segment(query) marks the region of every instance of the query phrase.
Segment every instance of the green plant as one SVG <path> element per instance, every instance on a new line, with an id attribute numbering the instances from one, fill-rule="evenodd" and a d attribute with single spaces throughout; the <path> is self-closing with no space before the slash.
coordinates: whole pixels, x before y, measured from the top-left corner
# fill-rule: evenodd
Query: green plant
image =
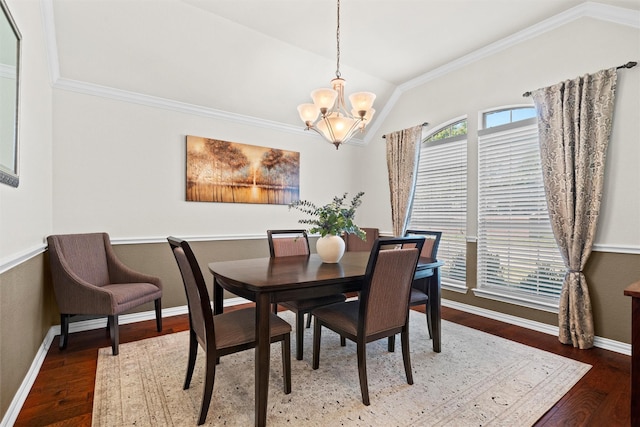
<path id="1" fill-rule="evenodd" d="M 318 233 L 323 237 L 329 235 L 334 235 L 338 236 L 342 233 L 354 234 L 366 241 L 366 233 L 362 230 L 353 222 L 355 214 L 356 208 L 360 206 L 364 192 L 359 192 L 353 198 L 348 207 L 343 205 L 348 193 L 344 193 L 341 197 L 336 196 L 331 203 L 318 207 L 314 203 L 304 200 L 298 200 L 289 204 L 289 209 L 296 209 L 314 218 L 299 219 L 299 223 L 306 224 L 313 226 L 308 231 L 313 234 Z"/>

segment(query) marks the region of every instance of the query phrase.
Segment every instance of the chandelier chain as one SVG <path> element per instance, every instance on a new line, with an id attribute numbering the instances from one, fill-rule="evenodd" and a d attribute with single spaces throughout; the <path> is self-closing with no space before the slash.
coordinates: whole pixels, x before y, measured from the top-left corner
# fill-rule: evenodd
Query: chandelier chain
<path id="1" fill-rule="evenodd" d="M 337 3 L 337 28 L 336 32 L 337 48 L 337 62 L 336 77 L 340 78 L 341 77 L 340 68 L 340 0 L 338 0 Z"/>

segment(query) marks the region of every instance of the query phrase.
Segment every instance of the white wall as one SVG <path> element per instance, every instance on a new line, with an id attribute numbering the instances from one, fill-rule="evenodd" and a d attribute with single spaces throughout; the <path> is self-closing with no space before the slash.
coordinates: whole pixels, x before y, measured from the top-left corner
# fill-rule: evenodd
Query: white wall
<path id="1" fill-rule="evenodd" d="M 638 28 L 587 18 L 582 18 L 545 33 L 404 92 L 366 151 L 366 162 L 373 164 L 383 162 L 385 151 L 382 134 L 412 126 L 427 121 L 432 125 L 425 131 L 453 118 L 466 115 L 468 119 L 469 144 L 468 155 L 469 169 L 468 202 L 469 210 L 467 236 L 475 236 L 477 232 L 477 131 L 480 111 L 492 108 L 512 105 L 533 104 L 532 99 L 521 97 L 524 92 L 551 85 L 567 79 L 640 59 L 640 32 Z M 603 202 L 596 241 L 596 245 L 602 248 L 627 248 L 640 253 L 640 126 L 640 67 L 619 71 L 613 129 L 608 153 Z M 386 178 L 374 170 L 364 169 L 362 181 L 370 183 L 364 190 L 382 189 Z M 370 220 L 390 227 L 387 188 L 385 196 L 378 199 L 380 206 L 374 211 L 378 214 Z"/>
<path id="2" fill-rule="evenodd" d="M 352 195 L 358 191 L 350 177 L 363 148 L 350 145 L 343 146 L 338 150 L 313 134 L 281 131 L 182 113 L 62 90 L 54 90 L 54 116 L 53 227 L 56 233 L 64 233 L 106 230 L 115 238 L 158 238 L 173 234 L 183 236 L 216 236 L 265 235 L 267 229 L 298 227 L 298 211 L 289 211 L 287 205 L 270 205 L 185 202 L 185 142 L 186 134 L 300 152 L 301 166 L 300 197 L 321 204 L 330 202 L 333 196 L 348 191 Z"/>
<path id="3" fill-rule="evenodd" d="M 17 258 L 43 245 L 43 237 L 51 231 L 51 193 L 52 93 L 48 69 L 40 5 L 37 0 L 5 0 L 22 35 L 22 52 L 20 76 L 19 147 L 19 186 L 15 188 L 0 183 L 0 270 L 6 268 Z"/>

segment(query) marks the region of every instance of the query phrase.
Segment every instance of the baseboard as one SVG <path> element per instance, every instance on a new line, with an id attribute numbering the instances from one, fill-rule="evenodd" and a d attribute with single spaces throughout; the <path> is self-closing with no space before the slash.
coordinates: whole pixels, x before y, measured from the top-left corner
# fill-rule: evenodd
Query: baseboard
<path id="1" fill-rule="evenodd" d="M 44 361 L 47 353 L 56 335 L 60 335 L 60 325 L 54 325 L 48 331 L 23 381 L 0 424 L 0 427 L 8 427 L 13 426 Z M 441 305 L 462 311 L 552 335 L 558 336 L 558 327 L 505 314 L 449 300 L 443 299 Z M 632 345 L 600 337 L 595 337 L 594 346 L 630 356 Z M 89 320 L 71 323 L 69 327 L 70 333 L 102 328 L 106 327 L 105 319 L 92 319 Z M 119 316 L 119 325 L 155 319 L 155 311 L 149 311 Z M 188 313 L 187 305 L 162 310 L 162 317 L 169 317 Z M 249 302 L 243 298 L 237 297 L 224 299 L 224 305 L 228 307 Z"/>
<path id="2" fill-rule="evenodd" d="M 442 306 L 453 308 L 458 310 L 504 322 L 551 335 L 558 336 L 559 331 L 558 327 L 494 311 L 485 309 L 470 305 L 461 303 L 454 301 L 442 299 Z M 631 356 L 631 344 L 621 342 L 596 336 L 594 339 L 594 346 L 600 348 Z"/>
<path id="3" fill-rule="evenodd" d="M 55 337 L 60 334 L 60 325 L 55 325 L 50 328 L 38 350 L 30 367 L 25 377 L 0 423 L 0 427 L 8 427 L 13 426 L 26 399 L 32 386 L 36 379 L 42 364 Z M 106 327 L 106 319 L 92 319 L 90 320 L 69 323 L 69 333 L 98 329 Z M 150 311 L 135 313 L 119 316 L 119 323 L 120 325 L 155 319 L 155 310 Z M 186 305 L 184 306 L 168 308 L 162 310 L 162 318 L 169 317 L 188 313 L 188 309 Z M 225 299 L 223 304 L 227 307 L 245 303 L 249 301 L 238 297 Z"/>

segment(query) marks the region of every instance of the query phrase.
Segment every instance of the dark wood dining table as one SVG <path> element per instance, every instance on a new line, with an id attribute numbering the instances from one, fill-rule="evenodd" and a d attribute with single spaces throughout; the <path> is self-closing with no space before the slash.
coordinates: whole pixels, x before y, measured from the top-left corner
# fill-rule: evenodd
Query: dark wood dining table
<path id="1" fill-rule="evenodd" d="M 208 267 L 214 278 L 214 314 L 223 313 L 223 289 L 256 303 L 256 338 L 257 342 L 255 350 L 255 426 L 266 426 L 267 404 L 270 361 L 270 339 L 269 328 L 271 303 L 358 291 L 361 289 L 370 252 L 346 252 L 340 262 L 335 264 L 323 263 L 317 254 L 306 256 L 272 257 L 208 263 Z M 415 279 L 429 275 L 430 311 L 433 333 L 433 350 L 439 353 L 441 349 L 440 280 L 439 268 L 444 263 L 428 258 L 420 258 Z"/>

